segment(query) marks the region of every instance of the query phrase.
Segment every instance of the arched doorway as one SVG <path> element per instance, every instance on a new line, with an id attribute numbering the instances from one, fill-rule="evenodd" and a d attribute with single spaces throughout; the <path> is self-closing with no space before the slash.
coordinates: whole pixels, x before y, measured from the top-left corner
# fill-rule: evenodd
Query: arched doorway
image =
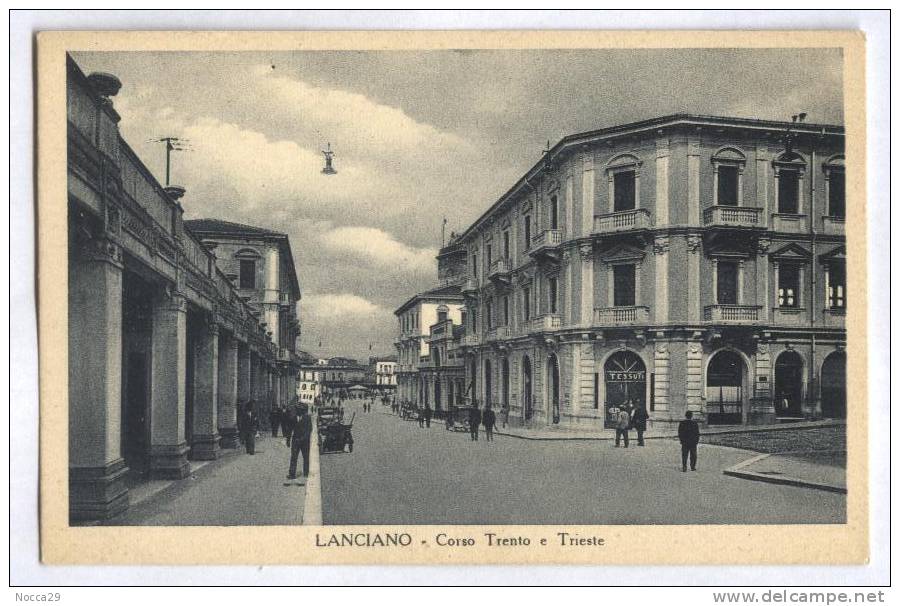
<path id="1" fill-rule="evenodd" d="M 774 404 L 777 417 L 803 417 L 802 405 L 803 391 L 803 361 L 800 355 L 795 351 L 785 351 L 776 359 L 774 381 L 775 397 Z"/>
<path id="2" fill-rule="evenodd" d="M 501 407 L 509 407 L 509 399 L 510 387 L 509 383 L 510 379 L 509 364 L 508 358 L 503 358 L 501 365 Z"/>
<path id="3" fill-rule="evenodd" d="M 730 350 L 722 350 L 715 354 L 710 361 L 707 368 L 706 393 L 707 400 L 706 404 L 708 424 L 739 424 L 743 422 L 744 401 L 745 395 L 745 366 L 740 354 Z"/>
<path id="4" fill-rule="evenodd" d="M 560 385 L 558 360 L 555 354 L 551 354 L 548 358 L 547 365 L 547 391 L 549 406 L 553 424 L 558 424 L 560 419 L 560 412 L 559 391 Z"/>
<path id="5" fill-rule="evenodd" d="M 484 405 L 487 406 L 492 404 L 492 367 L 490 360 L 485 360 L 484 365 L 484 370 L 485 374 L 484 383 L 485 388 L 484 393 Z"/>
<path id="6" fill-rule="evenodd" d="M 821 396 L 822 416 L 830 418 L 846 418 L 847 411 L 846 398 L 846 354 L 842 352 L 832 352 L 824 361 L 821 373 Z"/>
<path id="7" fill-rule="evenodd" d="M 637 353 L 627 350 L 621 350 L 610 355 L 604 365 L 605 399 L 605 427 L 610 428 L 615 427 L 617 414 L 624 407 L 644 407 L 646 403 L 646 365 Z"/>
<path id="8" fill-rule="evenodd" d="M 525 421 L 530 420 L 533 416 L 532 376 L 531 362 L 528 356 L 524 356 L 522 360 L 523 378 L 523 417 Z"/>
<path id="9" fill-rule="evenodd" d="M 434 383 L 434 392 L 433 390 L 434 398 L 434 410 L 442 410 L 441 401 L 442 397 L 441 390 L 441 383 L 439 378 L 435 378 Z"/>

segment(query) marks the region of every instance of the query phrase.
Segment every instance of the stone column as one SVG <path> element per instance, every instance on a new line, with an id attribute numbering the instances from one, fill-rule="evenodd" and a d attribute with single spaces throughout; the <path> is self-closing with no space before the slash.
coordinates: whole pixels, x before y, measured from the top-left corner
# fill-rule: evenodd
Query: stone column
<path id="1" fill-rule="evenodd" d="M 585 152 L 583 155 L 582 194 L 582 225 L 581 236 L 588 236 L 593 232 L 595 211 L 594 207 L 595 183 L 594 160 L 592 152 Z"/>
<path id="2" fill-rule="evenodd" d="M 698 227 L 701 223 L 700 200 L 700 140 L 692 138 L 688 142 L 688 224 Z"/>
<path id="3" fill-rule="evenodd" d="M 594 304 L 594 279 L 593 248 L 591 244 L 582 244 L 579 250 L 582 261 L 581 276 L 581 325 L 587 327 L 593 325 Z"/>
<path id="4" fill-rule="evenodd" d="M 123 480 L 126 469 L 120 450 L 120 438 L 122 394 L 122 280 L 123 266 L 121 249 L 108 239 L 91 240 L 82 252 L 70 260 L 69 273 L 69 462 L 70 518 L 75 519 L 102 519 L 117 515 L 128 507 L 128 492 Z"/>
<path id="5" fill-rule="evenodd" d="M 192 458 L 199 460 L 213 460 L 217 458 L 219 437 L 217 431 L 218 387 L 219 329 L 214 319 L 209 319 L 206 328 L 198 338 L 195 357 L 194 399 L 193 414 L 193 431 L 191 449 Z"/>
<path id="6" fill-rule="evenodd" d="M 694 323 L 700 320 L 701 305 L 700 296 L 700 269 L 701 255 L 700 251 L 701 243 L 701 238 L 697 235 L 687 235 L 686 245 L 688 253 L 687 257 L 688 281 L 688 321 Z M 715 299 L 715 292 L 713 292 L 713 302 Z"/>
<path id="7" fill-rule="evenodd" d="M 655 280 L 654 314 L 655 322 L 659 324 L 668 323 L 669 292 L 668 294 L 668 262 L 669 240 L 668 236 L 657 236 L 654 240 L 653 248 L 655 259 Z"/>
<path id="8" fill-rule="evenodd" d="M 669 189 L 668 185 L 669 171 L 669 141 L 667 137 L 662 137 L 656 140 L 657 151 L 656 156 L 656 216 L 655 224 L 659 226 L 667 225 L 669 222 Z"/>
<path id="9" fill-rule="evenodd" d="M 181 479 L 189 474 L 187 455 L 189 449 L 185 438 L 187 301 L 181 293 L 172 292 L 163 294 L 155 303 L 153 313 L 151 381 L 151 475 L 157 478 Z"/>
<path id="10" fill-rule="evenodd" d="M 220 337 L 218 363 L 218 406 L 217 415 L 218 433 L 220 437 L 219 445 L 223 448 L 236 448 L 238 444 L 237 415 L 237 403 L 239 387 L 238 372 L 238 364 L 239 352 L 238 341 L 233 337 Z"/>
<path id="11" fill-rule="evenodd" d="M 259 362 L 257 354 L 251 349 L 249 353 L 249 388 L 248 399 L 258 400 L 260 388 L 259 385 L 260 381 Z"/>
<path id="12" fill-rule="evenodd" d="M 237 364 L 237 404 L 243 404 L 251 398 L 252 388 L 252 354 L 248 345 L 244 343 L 238 343 Z"/>

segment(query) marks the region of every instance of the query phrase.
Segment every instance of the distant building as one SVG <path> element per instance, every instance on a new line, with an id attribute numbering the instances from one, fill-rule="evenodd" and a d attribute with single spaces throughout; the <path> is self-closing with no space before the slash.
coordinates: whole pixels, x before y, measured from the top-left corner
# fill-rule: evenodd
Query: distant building
<path id="1" fill-rule="evenodd" d="M 358 364 L 356 360 L 339 357 L 322 360 L 309 360 L 299 366 L 298 373 L 297 396 L 302 403 L 311 403 L 319 396 L 346 397 L 351 387 L 365 383 L 368 370 L 368 366 Z"/>

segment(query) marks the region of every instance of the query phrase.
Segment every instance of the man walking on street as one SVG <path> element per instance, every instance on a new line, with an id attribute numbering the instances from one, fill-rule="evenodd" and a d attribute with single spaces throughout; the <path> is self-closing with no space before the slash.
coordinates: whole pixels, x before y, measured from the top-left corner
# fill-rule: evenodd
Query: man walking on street
<path id="1" fill-rule="evenodd" d="M 430 423 L 432 416 L 432 411 L 428 403 L 425 404 L 424 413 L 425 427 L 430 429 Z"/>
<path id="2" fill-rule="evenodd" d="M 293 425 L 291 431 L 291 455 L 288 479 L 296 479 L 298 454 L 302 454 L 303 460 L 302 472 L 304 477 L 308 477 L 309 473 L 309 463 L 310 443 L 312 427 L 312 420 L 305 405 L 301 405 L 298 411 L 293 413 L 294 419 Z"/>
<path id="3" fill-rule="evenodd" d="M 278 437 L 278 433 L 279 427 L 281 423 L 281 419 L 283 412 L 280 406 L 276 406 L 271 409 L 269 416 L 270 425 L 272 433 L 272 437 Z"/>
<path id="4" fill-rule="evenodd" d="M 690 466 L 692 471 L 696 471 L 697 455 L 697 447 L 700 437 L 699 425 L 696 421 L 692 419 L 692 411 L 688 411 L 684 414 L 686 418 L 679 423 L 678 430 L 678 436 L 681 443 L 682 472 L 686 472 L 687 468 L 688 457 L 690 457 Z"/>
<path id="5" fill-rule="evenodd" d="M 631 425 L 637 431 L 638 446 L 644 446 L 644 432 L 646 431 L 647 423 L 649 416 L 646 409 L 642 404 L 638 404 L 636 408 L 633 411 L 631 417 Z"/>
<path id="6" fill-rule="evenodd" d="M 482 420 L 482 416 L 480 410 L 474 405 L 469 414 L 469 423 L 470 437 L 472 441 L 478 441 L 479 427 Z"/>
<path id="7" fill-rule="evenodd" d="M 244 409 L 242 417 L 243 417 L 242 429 L 243 433 L 243 441 L 246 448 L 246 452 L 251 455 L 255 455 L 255 437 L 259 428 L 258 415 L 256 409 L 256 405 L 254 400 L 249 400 Z"/>
<path id="8" fill-rule="evenodd" d="M 624 447 L 628 449 L 629 441 L 628 429 L 630 424 L 630 415 L 627 407 L 623 406 L 616 415 L 616 430 L 615 447 L 620 447 L 620 438 L 624 438 Z"/>
<path id="9" fill-rule="evenodd" d="M 486 441 L 493 441 L 493 430 L 496 423 L 496 416 L 490 405 L 487 405 L 482 416 L 482 422 L 484 426 L 486 434 Z"/>

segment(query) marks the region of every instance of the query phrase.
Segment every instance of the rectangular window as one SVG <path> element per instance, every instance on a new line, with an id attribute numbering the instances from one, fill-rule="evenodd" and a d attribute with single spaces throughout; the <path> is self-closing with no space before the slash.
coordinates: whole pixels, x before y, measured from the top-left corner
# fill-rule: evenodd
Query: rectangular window
<path id="1" fill-rule="evenodd" d="M 845 173 L 842 171 L 832 171 L 829 176 L 828 188 L 829 196 L 829 216 L 839 218 L 845 218 Z"/>
<path id="2" fill-rule="evenodd" d="M 504 259 L 508 260 L 510 256 L 510 244 L 509 231 L 503 231 L 503 247 Z"/>
<path id="3" fill-rule="evenodd" d="M 735 166 L 728 166 L 720 165 L 717 172 L 718 176 L 718 184 L 717 199 L 718 205 L 733 206 L 737 206 L 738 202 L 738 168 Z"/>
<path id="4" fill-rule="evenodd" d="M 472 332 L 473 334 L 477 333 L 477 313 L 474 309 L 471 314 L 471 324 Z"/>
<path id="5" fill-rule="evenodd" d="M 599 373 L 594 373 L 594 379 L 593 402 L 593 408 L 598 411 L 599 408 L 599 377 L 600 377 Z"/>
<path id="6" fill-rule="evenodd" d="M 531 219 L 530 215 L 525 215 L 524 220 L 524 228 L 525 250 L 530 249 L 531 241 Z"/>
<path id="7" fill-rule="evenodd" d="M 530 288 L 526 287 L 523 290 L 523 319 L 527 322 L 530 318 Z"/>
<path id="8" fill-rule="evenodd" d="M 467 313 L 465 310 L 461 310 L 461 314 L 460 323 L 462 326 L 466 326 L 467 322 Z"/>
<path id="9" fill-rule="evenodd" d="M 240 260 L 240 270 L 239 285 L 241 289 L 256 289 L 256 263 L 252 260 Z"/>
<path id="10" fill-rule="evenodd" d="M 478 270 L 477 255 L 473 254 L 472 257 L 472 273 L 473 277 L 477 282 L 478 276 Z"/>
<path id="11" fill-rule="evenodd" d="M 827 297 L 829 309 L 844 309 L 846 305 L 846 269 L 844 263 L 832 263 L 828 268 L 828 288 Z"/>
<path id="12" fill-rule="evenodd" d="M 614 265 L 613 270 L 614 277 L 613 292 L 614 306 L 618 307 L 623 306 L 635 306 L 635 266 L 631 264 L 627 265 Z"/>
<path id="13" fill-rule="evenodd" d="M 798 214 L 799 210 L 799 172 L 792 170 L 781 170 L 779 176 L 778 193 L 779 197 L 778 212 L 782 214 Z"/>
<path id="14" fill-rule="evenodd" d="M 550 199 L 550 229 L 558 229 L 558 199 L 556 195 L 552 195 Z"/>
<path id="15" fill-rule="evenodd" d="M 778 298 L 778 306 L 792 308 L 798 307 L 800 303 L 799 298 L 800 275 L 799 267 L 794 265 L 782 265 L 779 269 Z"/>
<path id="16" fill-rule="evenodd" d="M 720 262 L 717 263 L 716 277 L 717 281 L 716 295 L 717 299 L 717 304 L 726 305 L 735 305 L 738 303 L 737 296 L 737 285 L 738 267 L 736 262 Z"/>
<path id="17" fill-rule="evenodd" d="M 494 327 L 493 316 L 493 300 L 488 298 L 485 304 L 486 322 L 486 328 L 489 330 Z"/>
<path id="18" fill-rule="evenodd" d="M 615 173 L 614 178 L 614 211 L 617 212 L 635 209 L 635 171 L 623 171 Z"/>
<path id="19" fill-rule="evenodd" d="M 557 277 L 552 277 L 548 279 L 548 295 L 549 313 L 557 313 Z"/>
<path id="20" fill-rule="evenodd" d="M 491 269 L 490 268 L 492 264 L 492 249 L 491 245 L 487 245 L 486 248 L 486 260 L 488 269 Z"/>
<path id="21" fill-rule="evenodd" d="M 504 296 L 502 300 L 503 300 L 503 325 L 508 326 L 509 324 L 509 303 L 508 296 Z"/>

